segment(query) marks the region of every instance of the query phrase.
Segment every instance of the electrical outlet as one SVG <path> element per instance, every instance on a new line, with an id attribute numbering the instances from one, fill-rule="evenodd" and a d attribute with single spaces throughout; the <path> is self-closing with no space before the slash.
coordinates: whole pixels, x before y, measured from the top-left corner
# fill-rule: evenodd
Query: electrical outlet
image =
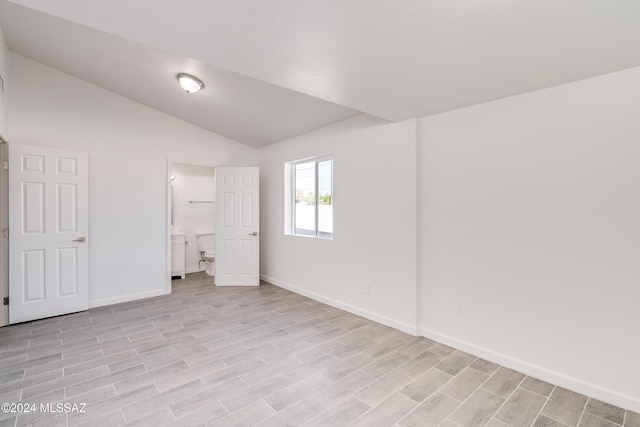
<path id="1" fill-rule="evenodd" d="M 370 283 L 368 281 L 364 281 L 363 293 L 366 294 L 370 294 Z"/>
<path id="2" fill-rule="evenodd" d="M 457 312 L 462 313 L 466 313 L 466 300 L 463 298 L 459 298 L 457 301 Z"/>

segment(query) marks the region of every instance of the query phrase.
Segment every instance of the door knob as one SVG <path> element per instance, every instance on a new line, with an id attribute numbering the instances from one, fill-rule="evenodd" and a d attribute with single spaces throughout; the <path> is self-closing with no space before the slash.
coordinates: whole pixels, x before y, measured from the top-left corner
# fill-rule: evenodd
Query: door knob
<path id="1" fill-rule="evenodd" d="M 251 236 L 258 236 L 258 232 L 253 232 L 248 234 Z"/>
<path id="2" fill-rule="evenodd" d="M 86 237 L 82 236 L 84 237 L 79 237 L 73 240 L 75 242 L 86 242 Z"/>

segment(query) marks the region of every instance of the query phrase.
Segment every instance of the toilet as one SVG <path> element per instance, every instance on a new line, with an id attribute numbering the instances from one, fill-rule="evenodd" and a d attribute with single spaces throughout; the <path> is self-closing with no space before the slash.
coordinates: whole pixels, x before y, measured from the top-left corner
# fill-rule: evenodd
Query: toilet
<path id="1" fill-rule="evenodd" d="M 205 233 L 196 234 L 197 248 L 200 253 L 201 257 L 201 261 L 205 262 L 207 266 L 206 269 L 206 273 L 211 276 L 215 275 L 215 232 L 209 232 Z"/>

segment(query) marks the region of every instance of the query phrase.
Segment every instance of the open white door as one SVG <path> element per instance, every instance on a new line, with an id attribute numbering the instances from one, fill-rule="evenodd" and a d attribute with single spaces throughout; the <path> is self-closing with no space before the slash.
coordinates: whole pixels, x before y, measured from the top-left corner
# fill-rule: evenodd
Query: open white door
<path id="1" fill-rule="evenodd" d="M 88 153 L 47 148 L 16 145 L 9 144 L 9 313 L 10 323 L 14 323 L 80 311 L 88 309 Z"/>
<path id="2" fill-rule="evenodd" d="M 259 286 L 259 167 L 217 167 L 215 175 L 216 185 L 216 272 L 214 283 L 219 286 Z"/>

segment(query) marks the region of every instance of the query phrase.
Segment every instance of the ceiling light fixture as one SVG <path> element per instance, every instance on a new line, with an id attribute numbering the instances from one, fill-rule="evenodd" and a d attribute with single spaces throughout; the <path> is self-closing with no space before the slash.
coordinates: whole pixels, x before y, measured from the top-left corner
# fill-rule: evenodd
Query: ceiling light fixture
<path id="1" fill-rule="evenodd" d="M 197 92 L 204 86 L 202 81 L 195 77 L 191 75 L 183 73 L 177 74 L 177 78 L 183 90 L 190 93 L 193 93 Z"/>

